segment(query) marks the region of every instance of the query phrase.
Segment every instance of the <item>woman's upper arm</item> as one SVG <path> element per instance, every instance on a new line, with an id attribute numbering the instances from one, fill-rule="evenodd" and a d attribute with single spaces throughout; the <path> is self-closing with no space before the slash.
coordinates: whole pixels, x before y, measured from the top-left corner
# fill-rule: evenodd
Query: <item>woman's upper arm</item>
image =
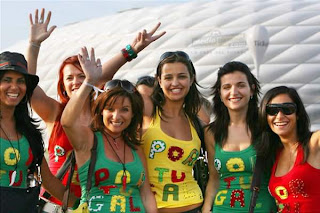
<path id="1" fill-rule="evenodd" d="M 47 96 L 43 90 L 38 86 L 37 86 L 33 93 L 31 100 L 31 105 L 33 110 L 47 123 L 47 122 L 51 122 L 52 123 L 56 121 L 56 119 L 60 112 L 61 108 L 61 103 Z"/>
<path id="2" fill-rule="evenodd" d="M 219 179 L 218 173 L 214 166 L 215 148 L 215 143 L 214 136 L 210 130 L 209 130 L 207 126 L 205 129 L 205 141 L 207 153 L 208 159 L 209 177 L 210 179 L 210 176 L 215 179 Z"/>

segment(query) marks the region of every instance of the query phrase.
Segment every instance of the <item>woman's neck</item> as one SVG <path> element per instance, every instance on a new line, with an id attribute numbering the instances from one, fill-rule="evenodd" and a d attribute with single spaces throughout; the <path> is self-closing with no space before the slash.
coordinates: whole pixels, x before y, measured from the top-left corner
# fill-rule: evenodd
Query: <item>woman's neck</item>
<path id="1" fill-rule="evenodd" d="M 15 107 L 7 107 L 1 106 L 0 111 L 0 118 L 1 122 L 7 123 L 8 122 L 13 122 L 14 120 L 14 115 Z"/>
<path id="2" fill-rule="evenodd" d="M 243 124 L 247 125 L 247 121 L 246 119 L 247 115 L 247 111 L 229 111 L 229 115 L 230 119 L 229 125 L 245 125 Z"/>
<path id="3" fill-rule="evenodd" d="M 289 150 L 295 149 L 299 143 L 298 140 L 298 138 L 296 134 L 291 134 L 288 136 L 279 136 L 281 140 L 281 142 L 283 145 L 284 149 Z"/>
<path id="4" fill-rule="evenodd" d="M 172 117 L 177 117 L 182 115 L 180 114 L 184 114 L 183 103 L 182 104 L 175 102 L 168 102 L 168 101 L 164 104 L 163 108 L 165 115 L 165 116 Z"/>

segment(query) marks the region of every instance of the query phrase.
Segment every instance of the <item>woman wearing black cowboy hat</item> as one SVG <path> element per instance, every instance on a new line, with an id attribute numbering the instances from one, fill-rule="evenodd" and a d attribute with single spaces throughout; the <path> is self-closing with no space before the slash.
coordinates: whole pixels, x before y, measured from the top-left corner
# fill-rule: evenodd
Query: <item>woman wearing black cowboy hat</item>
<path id="1" fill-rule="evenodd" d="M 29 189 L 28 179 L 30 178 L 30 174 L 37 172 L 39 177 L 41 172 L 43 186 L 55 196 L 62 199 L 65 188 L 51 173 L 46 162 L 45 158 L 43 158 L 44 150 L 43 142 L 40 129 L 38 127 L 38 122 L 31 117 L 28 108 L 33 91 L 37 85 L 39 80 L 38 76 L 34 75 L 28 74 L 27 69 L 27 62 L 22 54 L 10 52 L 4 52 L 0 54 L 0 161 L 1 169 L 0 178 L 1 212 L 13 212 L 17 213 L 27 211 L 32 212 L 36 211 L 36 205 L 30 207 L 28 203 L 22 203 L 32 196 L 31 193 L 24 192 L 26 196 L 19 200 L 17 197 L 10 197 L 13 188 L 23 191 Z M 40 165 L 40 173 L 37 169 L 36 164 Z M 35 201 L 39 195 L 35 192 Z"/>

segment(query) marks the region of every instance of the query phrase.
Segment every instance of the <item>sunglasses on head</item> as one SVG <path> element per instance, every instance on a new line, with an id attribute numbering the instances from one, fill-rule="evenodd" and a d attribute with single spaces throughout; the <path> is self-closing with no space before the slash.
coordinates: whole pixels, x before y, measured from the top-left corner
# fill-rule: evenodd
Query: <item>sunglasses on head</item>
<path id="1" fill-rule="evenodd" d="M 135 90 L 135 86 L 132 83 L 127 80 L 122 80 L 117 79 L 109 81 L 105 84 L 104 90 L 106 91 L 117 87 L 121 87 L 122 88 L 129 93 L 134 93 L 136 89 Z"/>
<path id="2" fill-rule="evenodd" d="M 266 113 L 269 115 L 274 116 L 278 114 L 280 110 L 283 114 L 288 115 L 290 115 L 296 112 L 297 108 L 296 104 L 294 103 L 284 103 L 280 104 L 267 104 L 266 109 Z"/>
<path id="3" fill-rule="evenodd" d="M 151 76 L 143 76 L 139 78 L 138 79 L 136 85 L 136 86 L 141 85 L 146 85 L 152 87 L 153 87 L 155 83 L 155 78 Z"/>
<path id="4" fill-rule="evenodd" d="M 186 53 L 182 51 L 177 51 L 173 52 L 166 52 L 161 55 L 160 60 L 161 61 L 162 61 L 167 58 L 174 55 L 182 57 L 189 61 L 191 61 L 187 53 Z"/>
<path id="5" fill-rule="evenodd" d="M 160 61 L 159 64 L 165 59 L 174 55 L 180 57 L 181 57 L 187 60 L 191 65 L 192 69 L 192 73 L 195 74 L 195 70 L 192 62 L 188 54 L 182 51 L 176 51 L 174 52 L 167 52 L 163 53 L 160 57 Z"/>

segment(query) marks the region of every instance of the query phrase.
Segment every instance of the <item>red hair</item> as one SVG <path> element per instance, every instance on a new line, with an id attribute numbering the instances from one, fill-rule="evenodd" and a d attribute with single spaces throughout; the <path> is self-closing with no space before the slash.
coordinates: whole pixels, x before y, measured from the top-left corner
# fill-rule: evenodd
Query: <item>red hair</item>
<path id="1" fill-rule="evenodd" d="M 65 104 L 69 101 L 70 97 L 68 96 L 66 92 L 64 83 L 63 82 L 64 73 L 63 72 L 65 66 L 69 64 L 73 65 L 74 66 L 82 72 L 83 72 L 77 55 L 76 55 L 69 57 L 63 61 L 63 62 L 60 67 L 59 72 L 59 78 L 57 88 L 57 90 L 61 103 Z"/>

